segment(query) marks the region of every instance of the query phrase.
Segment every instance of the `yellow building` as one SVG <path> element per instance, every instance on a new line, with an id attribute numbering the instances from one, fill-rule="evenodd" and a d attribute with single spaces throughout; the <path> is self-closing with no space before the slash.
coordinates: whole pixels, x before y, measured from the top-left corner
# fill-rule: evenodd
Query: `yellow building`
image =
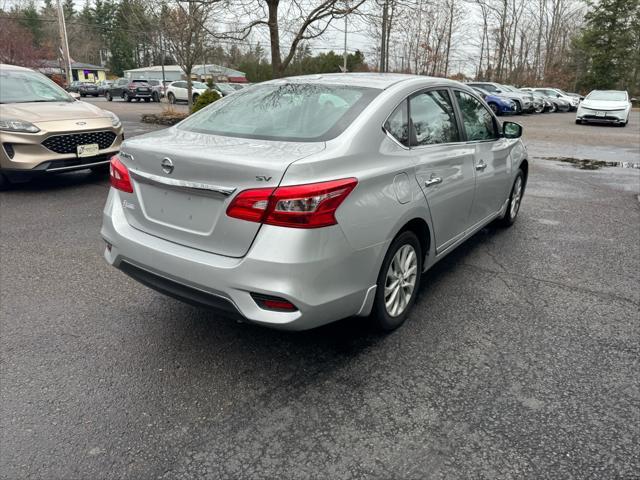
<path id="1" fill-rule="evenodd" d="M 106 79 L 106 68 L 94 65 L 74 61 L 71 63 L 72 77 L 72 81 L 86 81 L 96 83 Z M 59 61 L 53 60 L 46 60 L 41 63 L 37 70 L 50 77 L 65 76 L 64 66 Z"/>

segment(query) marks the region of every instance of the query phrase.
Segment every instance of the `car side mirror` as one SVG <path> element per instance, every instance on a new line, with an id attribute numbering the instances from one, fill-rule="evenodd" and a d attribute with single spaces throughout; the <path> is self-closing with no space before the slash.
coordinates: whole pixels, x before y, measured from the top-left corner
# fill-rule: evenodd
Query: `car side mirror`
<path id="1" fill-rule="evenodd" d="M 79 93 L 75 92 L 68 92 L 69 96 L 73 98 L 75 100 L 80 100 L 81 97 Z"/>
<path id="2" fill-rule="evenodd" d="M 637 98 L 633 97 L 629 100 L 632 102 L 637 102 L 638 100 Z"/>
<path id="3" fill-rule="evenodd" d="M 502 93 L 502 90 L 498 89 L 496 89 L 495 92 L 498 93 Z"/>
<path id="4" fill-rule="evenodd" d="M 522 126 L 515 122 L 505 121 L 502 126 L 502 136 L 505 138 L 513 139 L 521 137 L 523 131 Z"/>
<path id="5" fill-rule="evenodd" d="M 562 96 L 560 94 L 556 94 L 556 97 L 559 98 Z"/>

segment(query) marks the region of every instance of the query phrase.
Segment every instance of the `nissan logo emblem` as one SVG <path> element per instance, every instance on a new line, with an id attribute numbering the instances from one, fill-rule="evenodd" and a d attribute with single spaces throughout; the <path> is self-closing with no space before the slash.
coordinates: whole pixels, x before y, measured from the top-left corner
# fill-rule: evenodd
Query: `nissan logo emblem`
<path id="1" fill-rule="evenodd" d="M 161 163 L 162 170 L 167 174 L 171 174 L 172 173 L 174 169 L 174 165 L 171 159 L 169 158 L 164 158 Z"/>

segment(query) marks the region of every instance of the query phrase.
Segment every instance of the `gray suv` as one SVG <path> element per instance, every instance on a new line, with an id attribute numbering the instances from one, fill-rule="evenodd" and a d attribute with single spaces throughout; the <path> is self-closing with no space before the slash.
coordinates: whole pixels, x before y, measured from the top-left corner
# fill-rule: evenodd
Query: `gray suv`
<path id="1" fill-rule="evenodd" d="M 352 73 L 296 77 L 261 83 L 222 98 L 173 127 L 126 140 L 111 165 L 111 187 L 105 207 L 101 234 L 107 244 L 104 256 L 108 262 L 144 284 L 169 295 L 231 313 L 247 321 L 282 329 L 303 330 L 355 315 L 368 316 L 381 330 L 393 330 L 405 321 L 416 299 L 422 274 L 476 232 L 494 220 L 508 227 L 516 220 L 527 180 L 528 162 L 518 123 L 499 122 L 485 102 L 470 88 L 455 81 L 411 75 Z"/>

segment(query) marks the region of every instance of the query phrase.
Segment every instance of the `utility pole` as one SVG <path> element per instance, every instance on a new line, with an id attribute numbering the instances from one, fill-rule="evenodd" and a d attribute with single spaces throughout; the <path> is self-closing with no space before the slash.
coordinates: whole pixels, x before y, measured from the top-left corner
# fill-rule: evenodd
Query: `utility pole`
<path id="1" fill-rule="evenodd" d="M 65 21 L 64 14 L 60 0 L 57 0 L 59 22 L 60 38 L 63 56 L 65 70 L 67 82 L 67 86 L 71 83 L 72 79 L 71 63 L 70 59 L 68 41 Z"/>
<path id="2" fill-rule="evenodd" d="M 346 73 L 347 71 L 347 27 L 348 29 L 347 15 L 345 15 L 344 20 L 344 42 L 343 63 L 343 72 Z"/>
<path id="3" fill-rule="evenodd" d="M 382 19 L 381 45 L 380 64 L 380 72 L 386 72 L 388 63 L 387 56 L 388 52 L 386 48 L 387 46 L 387 34 L 388 12 L 388 0 L 384 0 L 383 6 Z"/>
<path id="4" fill-rule="evenodd" d="M 164 40 L 162 34 L 162 29 L 160 32 L 161 59 L 162 79 L 162 86 L 161 91 L 164 92 L 166 87 L 165 82 L 165 59 Z"/>

